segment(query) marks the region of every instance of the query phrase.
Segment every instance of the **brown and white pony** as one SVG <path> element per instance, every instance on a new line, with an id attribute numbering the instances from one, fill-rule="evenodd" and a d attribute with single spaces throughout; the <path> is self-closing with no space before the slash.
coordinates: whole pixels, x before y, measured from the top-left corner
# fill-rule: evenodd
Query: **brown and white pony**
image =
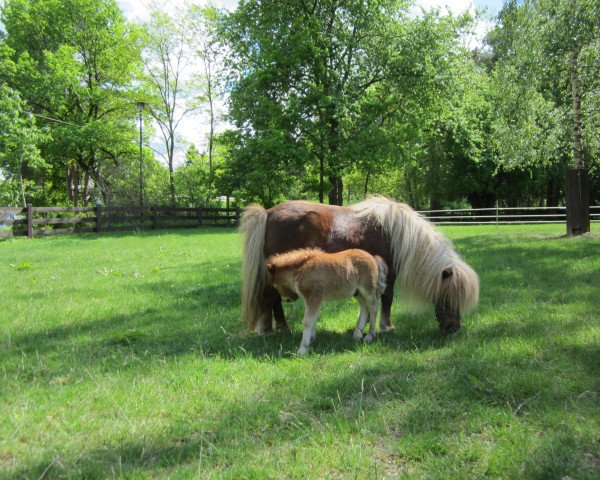
<path id="1" fill-rule="evenodd" d="M 405 297 L 415 305 L 433 304 L 441 333 L 452 333 L 460 327 L 461 316 L 477 304 L 479 295 L 479 279 L 474 270 L 460 258 L 448 240 L 433 228 L 432 224 L 408 206 L 377 195 L 350 207 L 333 206 L 303 201 L 289 201 L 266 210 L 255 204 L 245 209 L 239 229 L 246 234 L 243 258 L 242 317 L 251 329 L 266 333 L 273 331 L 273 315 L 277 330 L 287 328 L 280 295 L 267 281 L 266 258 L 272 255 L 302 248 L 318 248 L 327 252 L 337 252 L 352 248 L 359 248 L 383 258 L 389 268 L 386 288 L 382 296 L 380 331 L 393 330 L 390 316 L 394 284 L 397 279 Z"/>
<path id="2" fill-rule="evenodd" d="M 316 321 L 323 301 L 343 299 L 355 296 L 361 307 L 353 338 L 357 341 L 363 340 L 363 331 L 368 320 L 370 325 L 368 334 L 364 338 L 364 343 L 369 343 L 376 337 L 376 318 L 379 299 L 385 288 L 388 267 L 380 256 L 374 257 L 365 251 L 358 249 L 350 249 L 335 253 L 326 253 L 318 249 L 299 249 L 269 257 L 266 262 L 267 276 L 268 283 L 276 289 L 282 298 L 294 301 L 301 297 L 305 307 L 303 322 L 303 337 L 297 354 L 301 355 L 307 353 L 310 343 L 316 338 Z"/>

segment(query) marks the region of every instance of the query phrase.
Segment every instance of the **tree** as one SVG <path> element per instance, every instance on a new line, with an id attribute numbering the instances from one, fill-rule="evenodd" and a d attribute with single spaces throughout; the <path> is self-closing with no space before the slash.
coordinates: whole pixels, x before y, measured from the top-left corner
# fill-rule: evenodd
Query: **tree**
<path id="1" fill-rule="evenodd" d="M 4 78 L 9 86 L 19 92 L 39 121 L 51 134 L 41 148 L 41 154 L 50 166 L 50 174 L 64 177 L 61 182 L 58 177 L 47 182 L 53 190 L 66 183 L 68 198 L 75 205 L 89 202 L 92 186 L 97 187 L 104 196 L 110 191 L 110 179 L 102 173 L 106 163 L 114 163 L 134 147 L 135 131 L 132 119 L 131 87 L 139 62 L 139 45 L 137 31 L 127 24 L 115 0 L 7 0 L 2 10 L 2 21 L 6 30 L 6 45 L 12 49 L 16 70 Z"/>
<path id="2" fill-rule="evenodd" d="M 177 11 L 171 16 L 155 8 L 151 15 L 151 20 L 145 24 L 146 36 L 143 53 L 144 71 L 144 89 L 150 96 L 148 100 L 150 113 L 158 125 L 165 150 L 164 156 L 169 170 L 169 186 L 172 205 L 176 203 L 176 188 L 174 175 L 175 167 L 175 148 L 177 141 L 177 129 L 182 119 L 196 107 L 191 106 L 186 74 L 191 75 L 189 71 L 193 57 L 188 41 L 187 32 L 189 25 L 183 12 Z"/>
<path id="3" fill-rule="evenodd" d="M 598 51 L 600 36 L 599 0 L 527 0 L 520 2 L 508 1 L 500 14 L 500 21 L 496 29 L 491 32 L 488 39 L 495 55 L 493 76 L 497 83 L 499 113 L 496 124 L 499 135 L 499 144 L 511 146 L 512 151 L 504 155 L 504 161 L 530 165 L 534 162 L 571 164 L 578 168 L 593 161 L 599 152 L 591 149 L 595 144 L 592 140 L 587 148 L 586 136 L 594 137 L 593 133 L 598 127 L 597 117 L 592 112 L 598 93 L 597 87 Z M 502 136 L 512 136 L 512 142 L 503 141 Z M 520 136 L 514 136 L 515 128 L 519 130 Z"/>
<path id="4" fill-rule="evenodd" d="M 409 110 L 412 106 L 422 110 L 444 90 L 442 74 L 457 37 L 457 23 L 429 14 L 416 18 L 407 14 L 407 3 L 393 0 L 365 1 L 318 0 L 307 2 L 301 0 L 255 2 L 249 0 L 240 2 L 238 9 L 223 20 L 222 33 L 232 53 L 229 64 L 232 74 L 229 80 L 231 87 L 230 114 L 238 130 L 237 147 L 231 150 L 237 169 L 243 168 L 242 163 L 251 162 L 250 171 L 278 177 L 274 184 L 266 177 L 269 198 L 260 198 L 266 202 L 291 189 L 299 177 L 308 178 L 303 187 L 308 192 L 314 189 L 322 202 L 328 190 L 329 203 L 341 204 L 343 199 L 343 176 L 357 166 L 373 174 L 380 172 L 398 156 L 399 143 L 395 136 L 404 120 L 414 117 Z M 287 177 L 281 172 L 292 172 Z"/>
<path id="5" fill-rule="evenodd" d="M 218 103 L 221 97 L 221 89 L 222 77 L 219 73 L 223 68 L 223 61 L 224 55 L 221 51 L 223 47 L 219 42 L 217 27 L 217 21 L 220 13 L 212 6 L 204 7 L 192 6 L 188 12 L 191 29 L 191 35 L 190 42 L 194 47 L 195 56 L 201 61 L 202 70 L 197 81 L 200 92 L 198 100 L 200 104 L 206 105 L 209 126 L 207 155 L 209 176 L 209 190 L 212 186 L 215 163 L 215 148 L 216 130 L 219 118 Z"/>
<path id="6" fill-rule="evenodd" d="M 0 83 L 0 130 L 2 134 L 0 138 L 0 182 L 4 178 L 3 191 L 18 192 L 22 206 L 26 206 L 25 182 L 23 177 L 24 169 L 29 168 L 45 168 L 45 163 L 41 157 L 37 145 L 44 137 L 42 132 L 37 128 L 33 116 L 24 112 L 24 105 L 18 94 L 5 84 Z M 14 193 L 4 200 L 11 204 L 17 204 L 17 199 Z M 1 68 L 8 68 L 8 61 L 0 61 Z"/>

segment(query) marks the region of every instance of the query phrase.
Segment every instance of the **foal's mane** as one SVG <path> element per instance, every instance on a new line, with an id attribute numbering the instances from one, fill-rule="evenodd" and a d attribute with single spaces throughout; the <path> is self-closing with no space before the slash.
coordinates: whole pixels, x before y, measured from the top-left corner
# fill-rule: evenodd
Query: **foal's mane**
<path id="1" fill-rule="evenodd" d="M 442 301 L 461 313 L 470 309 L 478 302 L 479 280 L 472 268 L 463 261 L 453 248 L 449 240 L 434 229 L 431 223 L 407 205 L 395 202 L 383 196 L 374 196 L 350 207 L 356 215 L 380 225 L 390 241 L 393 259 L 392 267 L 395 271 L 403 293 L 411 303 L 418 305 Z M 446 269 L 451 269 L 453 274 L 444 284 L 442 281 L 442 272 Z"/>

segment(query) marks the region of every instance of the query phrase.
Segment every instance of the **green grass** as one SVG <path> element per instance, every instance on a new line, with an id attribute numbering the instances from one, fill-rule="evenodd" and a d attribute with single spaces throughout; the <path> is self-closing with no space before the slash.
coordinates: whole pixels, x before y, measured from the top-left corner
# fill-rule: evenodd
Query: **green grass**
<path id="1" fill-rule="evenodd" d="M 440 335 L 432 312 L 410 313 L 396 300 L 392 314 L 397 332 L 380 336 L 373 345 L 355 345 L 351 332 L 359 307 L 352 301 L 326 304 L 318 324 L 317 337 L 306 359 L 294 355 L 301 339 L 301 304 L 285 305 L 294 332 L 265 338 L 244 333 L 239 317 L 241 237 L 229 229 L 110 235 L 83 235 L 0 241 L 0 478 L 308 478 L 457 478 L 596 479 L 600 477 L 600 235 L 563 238 L 564 226 L 447 227 L 442 229 L 481 276 L 481 301 L 478 310 L 463 321 L 463 329 L 447 338 Z"/>

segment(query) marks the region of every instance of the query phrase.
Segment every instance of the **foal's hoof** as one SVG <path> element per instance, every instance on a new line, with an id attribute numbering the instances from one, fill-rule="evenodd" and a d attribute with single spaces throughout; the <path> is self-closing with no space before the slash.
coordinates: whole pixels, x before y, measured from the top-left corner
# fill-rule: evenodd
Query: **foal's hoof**
<path id="1" fill-rule="evenodd" d="M 363 336 L 362 332 L 355 332 L 353 335 L 353 337 L 354 341 L 359 342 L 361 342 L 363 340 Z"/>
<path id="2" fill-rule="evenodd" d="M 380 325 L 380 333 L 388 333 L 396 331 L 394 325 L 388 324 L 390 325 L 385 324 L 387 325 Z"/>
<path id="3" fill-rule="evenodd" d="M 300 347 L 297 353 L 297 355 L 303 356 L 304 354 L 305 356 L 308 351 L 308 348 L 306 347 Z"/>
<path id="4" fill-rule="evenodd" d="M 374 336 L 370 335 L 372 334 L 367 334 L 364 339 L 362 343 L 369 344 L 374 340 Z"/>

